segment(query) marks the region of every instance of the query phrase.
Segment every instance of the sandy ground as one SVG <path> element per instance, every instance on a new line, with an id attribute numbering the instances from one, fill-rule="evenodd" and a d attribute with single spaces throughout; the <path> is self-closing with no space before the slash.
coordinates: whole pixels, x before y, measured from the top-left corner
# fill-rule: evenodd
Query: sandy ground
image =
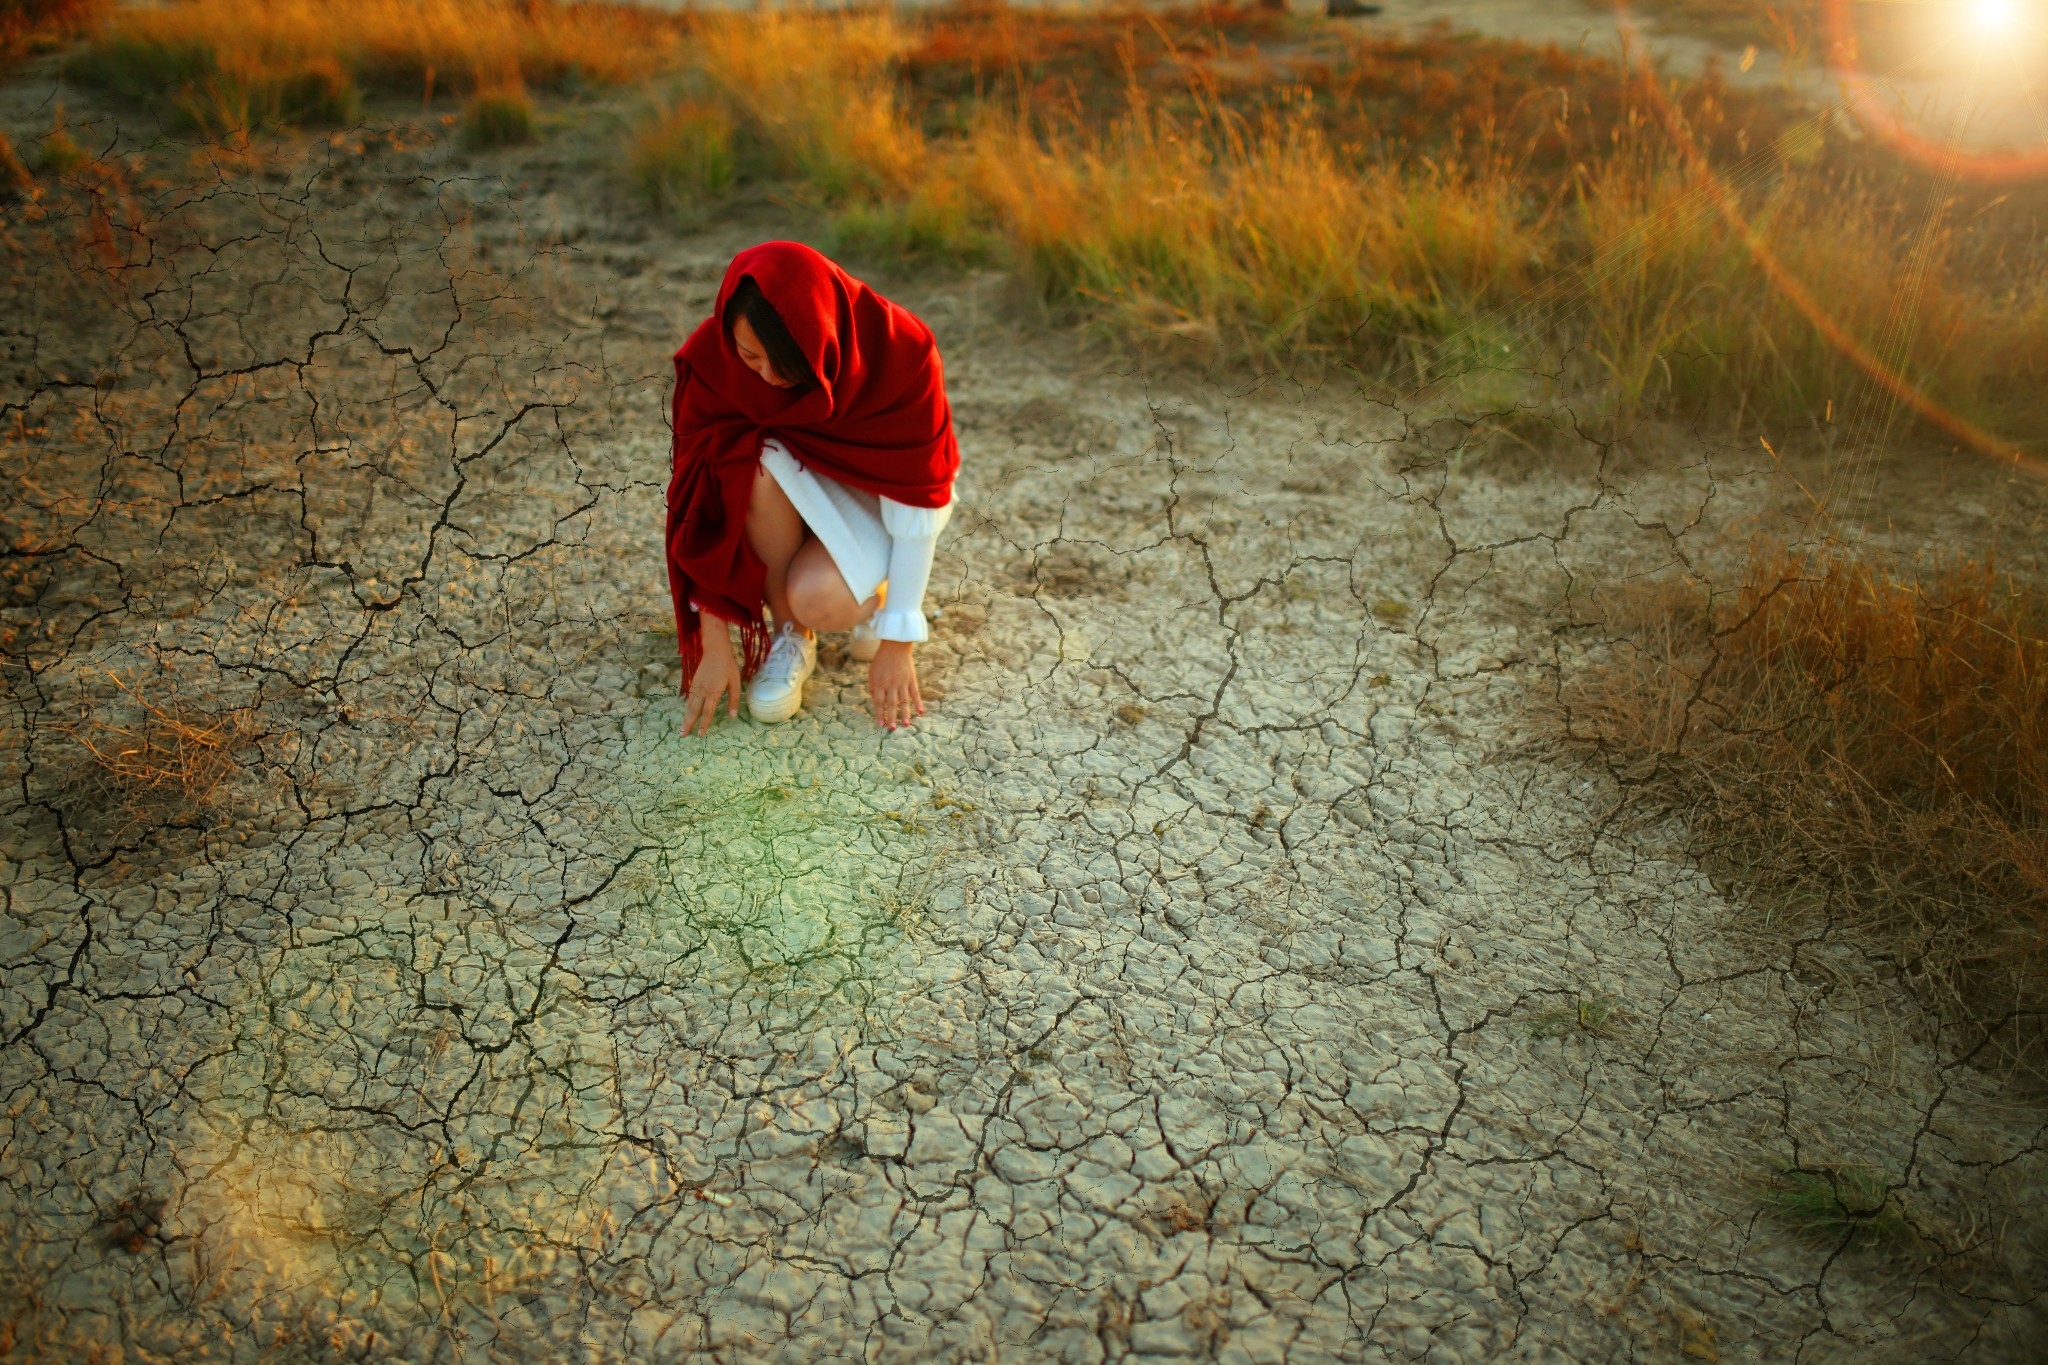
<path id="1" fill-rule="evenodd" d="M 1827 934 L 1774 938 L 1673 852 L 1679 829 L 1612 820 L 1622 795 L 1598 768 L 1535 741 L 1589 591 L 1697 563 L 1783 512 L 1788 495 L 1748 454 L 1673 438 L 1523 463 L 1445 446 L 1441 427 L 1336 383 L 1161 373 L 1014 320 L 994 275 L 874 274 L 941 336 L 965 459 L 935 582 L 937 638 L 919 651 L 932 712 L 906 734 L 879 733 L 835 641 L 798 720 L 685 742 L 659 554 L 667 362 L 738 246 L 797 229 L 766 205 L 693 238 L 661 230 L 602 171 L 616 123 L 599 107 L 529 152 L 465 155 L 439 129 L 320 143 L 267 169 L 145 177 L 106 229 L 59 203 L 51 241 L 19 232 L 0 341 L 11 493 L 7 697 L 0 806 L 0 1169 L 0 1358 L 115 1361 L 1251 1361 L 2026 1360 L 2042 1328 L 2042 1225 L 2010 1211 L 2041 1179 L 2041 1114 L 1962 1062 L 1881 967 Z M 109 671 L 161 706 L 241 704 L 255 720 L 236 775 L 203 807 L 100 783 L 66 717 L 135 715 Z M 1772 1217 L 1761 1195 L 1783 1166 L 1865 1171 L 1917 1230 L 1875 1247 Z M 1966 466 L 1913 536 L 2037 522 L 2048 498 Z M 48 126 L 47 90 L 9 88 L 6 127 Z"/>

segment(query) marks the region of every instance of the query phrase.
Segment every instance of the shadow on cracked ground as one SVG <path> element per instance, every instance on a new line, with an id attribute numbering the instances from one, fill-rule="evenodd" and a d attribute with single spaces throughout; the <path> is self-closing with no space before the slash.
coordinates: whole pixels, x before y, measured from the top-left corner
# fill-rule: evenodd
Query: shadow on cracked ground
<path id="1" fill-rule="evenodd" d="M 2018 1359 L 2040 1325 L 2039 1111 L 1956 1059 L 1906 995 L 1848 942 L 1762 948 L 1663 829 L 1606 834 L 1623 795 L 1598 773 L 1530 748 L 1577 590 L 1694 565 L 1788 505 L 1775 473 L 1696 439 L 1598 443 L 1519 470 L 1343 383 L 1158 376 L 1007 322 L 993 276 L 878 276 L 941 336 L 966 459 L 922 663 L 932 714 L 887 738 L 864 716 L 860 673 L 831 651 L 800 718 L 773 730 L 733 721 L 686 746 L 658 547 L 668 354 L 704 310 L 733 249 L 799 228 L 769 217 L 674 241 L 622 207 L 566 145 L 474 157 L 419 129 L 379 126 L 211 170 L 160 157 L 14 218 L 0 397 L 11 482 L 5 505 L 4 1211 L 0 1354 L 32 1359 L 798 1360 Z"/>

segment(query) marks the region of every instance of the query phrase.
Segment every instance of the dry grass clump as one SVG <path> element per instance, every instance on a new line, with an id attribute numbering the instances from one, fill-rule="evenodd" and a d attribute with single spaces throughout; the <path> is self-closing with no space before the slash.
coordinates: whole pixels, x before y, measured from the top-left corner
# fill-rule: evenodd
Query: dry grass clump
<path id="1" fill-rule="evenodd" d="M 1005 232 L 1028 279 L 1046 302 L 1081 301 L 1127 332 L 1185 338 L 1265 354 L 1316 347 L 1446 335 L 1519 293 L 1543 258 L 1542 245 L 1502 186 L 1453 168 L 1345 167 L 1315 123 L 1272 113 L 1253 121 L 1218 107 L 1184 119 L 1136 100 L 1127 114 L 1102 133 L 1076 127 L 1048 143 L 1016 124 L 983 128 L 962 170 L 971 194 Z"/>
<path id="2" fill-rule="evenodd" d="M 13 144 L 4 132 L 0 132 L 0 202 L 5 202 L 29 193 L 34 188 L 34 179 L 15 151 Z"/>
<path id="3" fill-rule="evenodd" d="M 703 16 L 692 31 L 692 57 L 728 109 L 765 144 L 781 170 L 802 177 L 817 195 L 833 200 L 907 197 L 919 181 L 944 172 L 932 160 L 933 149 L 902 108 L 889 68 L 913 41 L 904 23 L 889 10 L 841 15 L 772 9 L 756 14 L 727 13 Z"/>
<path id="4" fill-rule="evenodd" d="M 159 109 L 175 124 L 215 133 L 240 113 L 277 123 L 337 122 L 352 117 L 358 89 L 403 93 L 430 100 L 439 91 L 459 94 L 519 87 L 554 89 L 575 83 L 618 84 L 643 78 L 673 62 L 680 40 L 680 25 L 671 17 L 625 5 L 529 3 L 524 0 L 282 0 L 255 6 L 228 0 L 188 0 L 176 5 L 121 10 L 109 19 L 100 35 L 66 66 L 72 77 Z"/>
<path id="5" fill-rule="evenodd" d="M 1999 1045 L 2035 1045 L 2012 1021 L 2048 1004 L 2048 613 L 2039 594 L 1981 560 L 1961 560 L 1913 575 L 1840 554 L 1758 553 L 1740 589 L 1715 602 L 1683 592 L 1625 600 L 1608 622 L 1629 640 L 1567 691 L 1572 732 L 1599 745 L 1627 778 L 1649 784 L 1688 817 L 1711 862 L 1744 886 L 1766 917 L 1798 933 L 1831 924 L 1855 927 L 1954 1014 L 2003 1030 Z"/>
<path id="6" fill-rule="evenodd" d="M 1811 1168 L 1788 1165 L 1778 1168 L 1761 1192 L 1760 1204 L 1792 1232 L 1806 1239 L 1847 1250 L 1909 1242 L 1914 1233 L 1882 1171 L 1850 1165 L 1827 1165 Z"/>
<path id="7" fill-rule="evenodd" d="M 1729 412 L 1789 426 L 1869 381 L 1760 266 L 1748 245 L 1702 209 L 1696 174 L 1667 158 L 1616 158 L 1583 176 L 1569 237 L 1586 248 L 1575 327 L 1563 329 L 1585 352 L 1618 410 L 1677 412 L 1694 418 Z M 2036 444 L 2048 424 L 2048 289 L 2032 271 L 2017 275 L 1981 258 L 1985 249 L 1955 222 L 1902 225 L 1905 198 L 1862 177 L 1786 168 L 1746 205 L 1761 246 L 1822 305 L 1829 322 L 1878 350 L 1942 405 L 2021 442 Z M 2039 244 L 2020 251 L 2048 266 Z M 1898 307 L 1902 291 L 1915 295 L 1911 307 Z"/>
<path id="8" fill-rule="evenodd" d="M 1440 330 L 1484 303 L 1512 296 L 1542 260 L 1510 186 L 1443 165 L 1406 175 L 1391 167 L 1362 168 L 1334 144 L 1315 111 L 1242 110 L 1219 98 L 1155 102 L 1142 85 L 1073 82 L 1115 56 L 1119 30 L 1132 16 L 1028 18 L 998 9 L 947 14 L 922 31 L 891 15 L 760 14 L 707 17 L 695 31 L 696 57 L 735 119 L 763 139 L 785 170 L 841 215 L 841 238 L 915 253 L 979 255 L 1000 239 L 1042 299 L 1060 306 L 1077 301 L 1147 335 L 1192 338 L 1262 352 L 1349 337 Z M 962 96 L 957 71 L 986 80 L 1000 62 L 1063 61 L 1073 99 L 1005 103 Z M 1210 11 L 1263 32 L 1278 21 Z"/>
<path id="9" fill-rule="evenodd" d="M 629 172 L 642 195 L 677 227 L 694 228 L 706 221 L 710 207 L 730 190 L 737 172 L 734 119 L 723 106 L 701 101 L 679 101 L 636 130 L 628 149 Z"/>
<path id="10" fill-rule="evenodd" d="M 59 105 L 51 131 L 45 135 L 37 151 L 37 170 L 46 175 L 65 175 L 74 173 L 89 163 L 92 158 L 70 133 L 65 121 L 63 109 Z"/>
<path id="11" fill-rule="evenodd" d="M 109 0 L 4 0 L 0 5 L 0 74 L 26 55 L 52 49 L 90 30 L 110 8 Z"/>
<path id="12" fill-rule="evenodd" d="M 492 89 L 478 89 L 466 103 L 461 118 L 462 133 L 466 145 L 478 149 L 529 144 L 537 138 L 537 127 L 533 101 L 523 88 L 508 85 Z"/>
<path id="13" fill-rule="evenodd" d="M 129 815 L 169 806 L 205 805 L 243 766 L 244 750 L 262 734 L 254 709 L 201 704 L 179 697 L 162 676 L 152 685 L 105 669 L 108 686 L 81 700 L 73 714 L 56 716 L 46 723 L 50 732 L 73 743 L 87 761 L 77 786 L 97 787 L 108 804 Z"/>

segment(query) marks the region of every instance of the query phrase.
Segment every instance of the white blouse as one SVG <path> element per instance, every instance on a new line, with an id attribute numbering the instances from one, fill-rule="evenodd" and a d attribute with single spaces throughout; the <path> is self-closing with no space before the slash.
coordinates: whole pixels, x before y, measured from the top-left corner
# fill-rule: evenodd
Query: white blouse
<path id="1" fill-rule="evenodd" d="M 807 470 L 780 442 L 770 437 L 763 442 L 761 462 L 789 498 L 812 533 L 823 543 L 857 602 L 863 602 L 887 582 L 887 600 L 871 622 L 879 639 L 923 643 L 929 634 L 923 607 L 938 536 L 952 516 L 952 503 L 935 509 L 919 508 L 859 490 Z"/>

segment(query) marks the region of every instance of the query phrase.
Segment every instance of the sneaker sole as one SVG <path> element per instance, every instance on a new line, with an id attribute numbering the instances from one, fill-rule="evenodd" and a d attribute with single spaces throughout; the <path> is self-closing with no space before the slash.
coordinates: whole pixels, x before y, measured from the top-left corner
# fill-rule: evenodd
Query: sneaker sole
<path id="1" fill-rule="evenodd" d="M 749 712 L 755 721 L 766 724 L 780 723 L 793 717 L 802 707 L 802 690 L 800 686 L 784 702 L 771 706 L 764 706 L 750 697 L 748 701 Z"/>

